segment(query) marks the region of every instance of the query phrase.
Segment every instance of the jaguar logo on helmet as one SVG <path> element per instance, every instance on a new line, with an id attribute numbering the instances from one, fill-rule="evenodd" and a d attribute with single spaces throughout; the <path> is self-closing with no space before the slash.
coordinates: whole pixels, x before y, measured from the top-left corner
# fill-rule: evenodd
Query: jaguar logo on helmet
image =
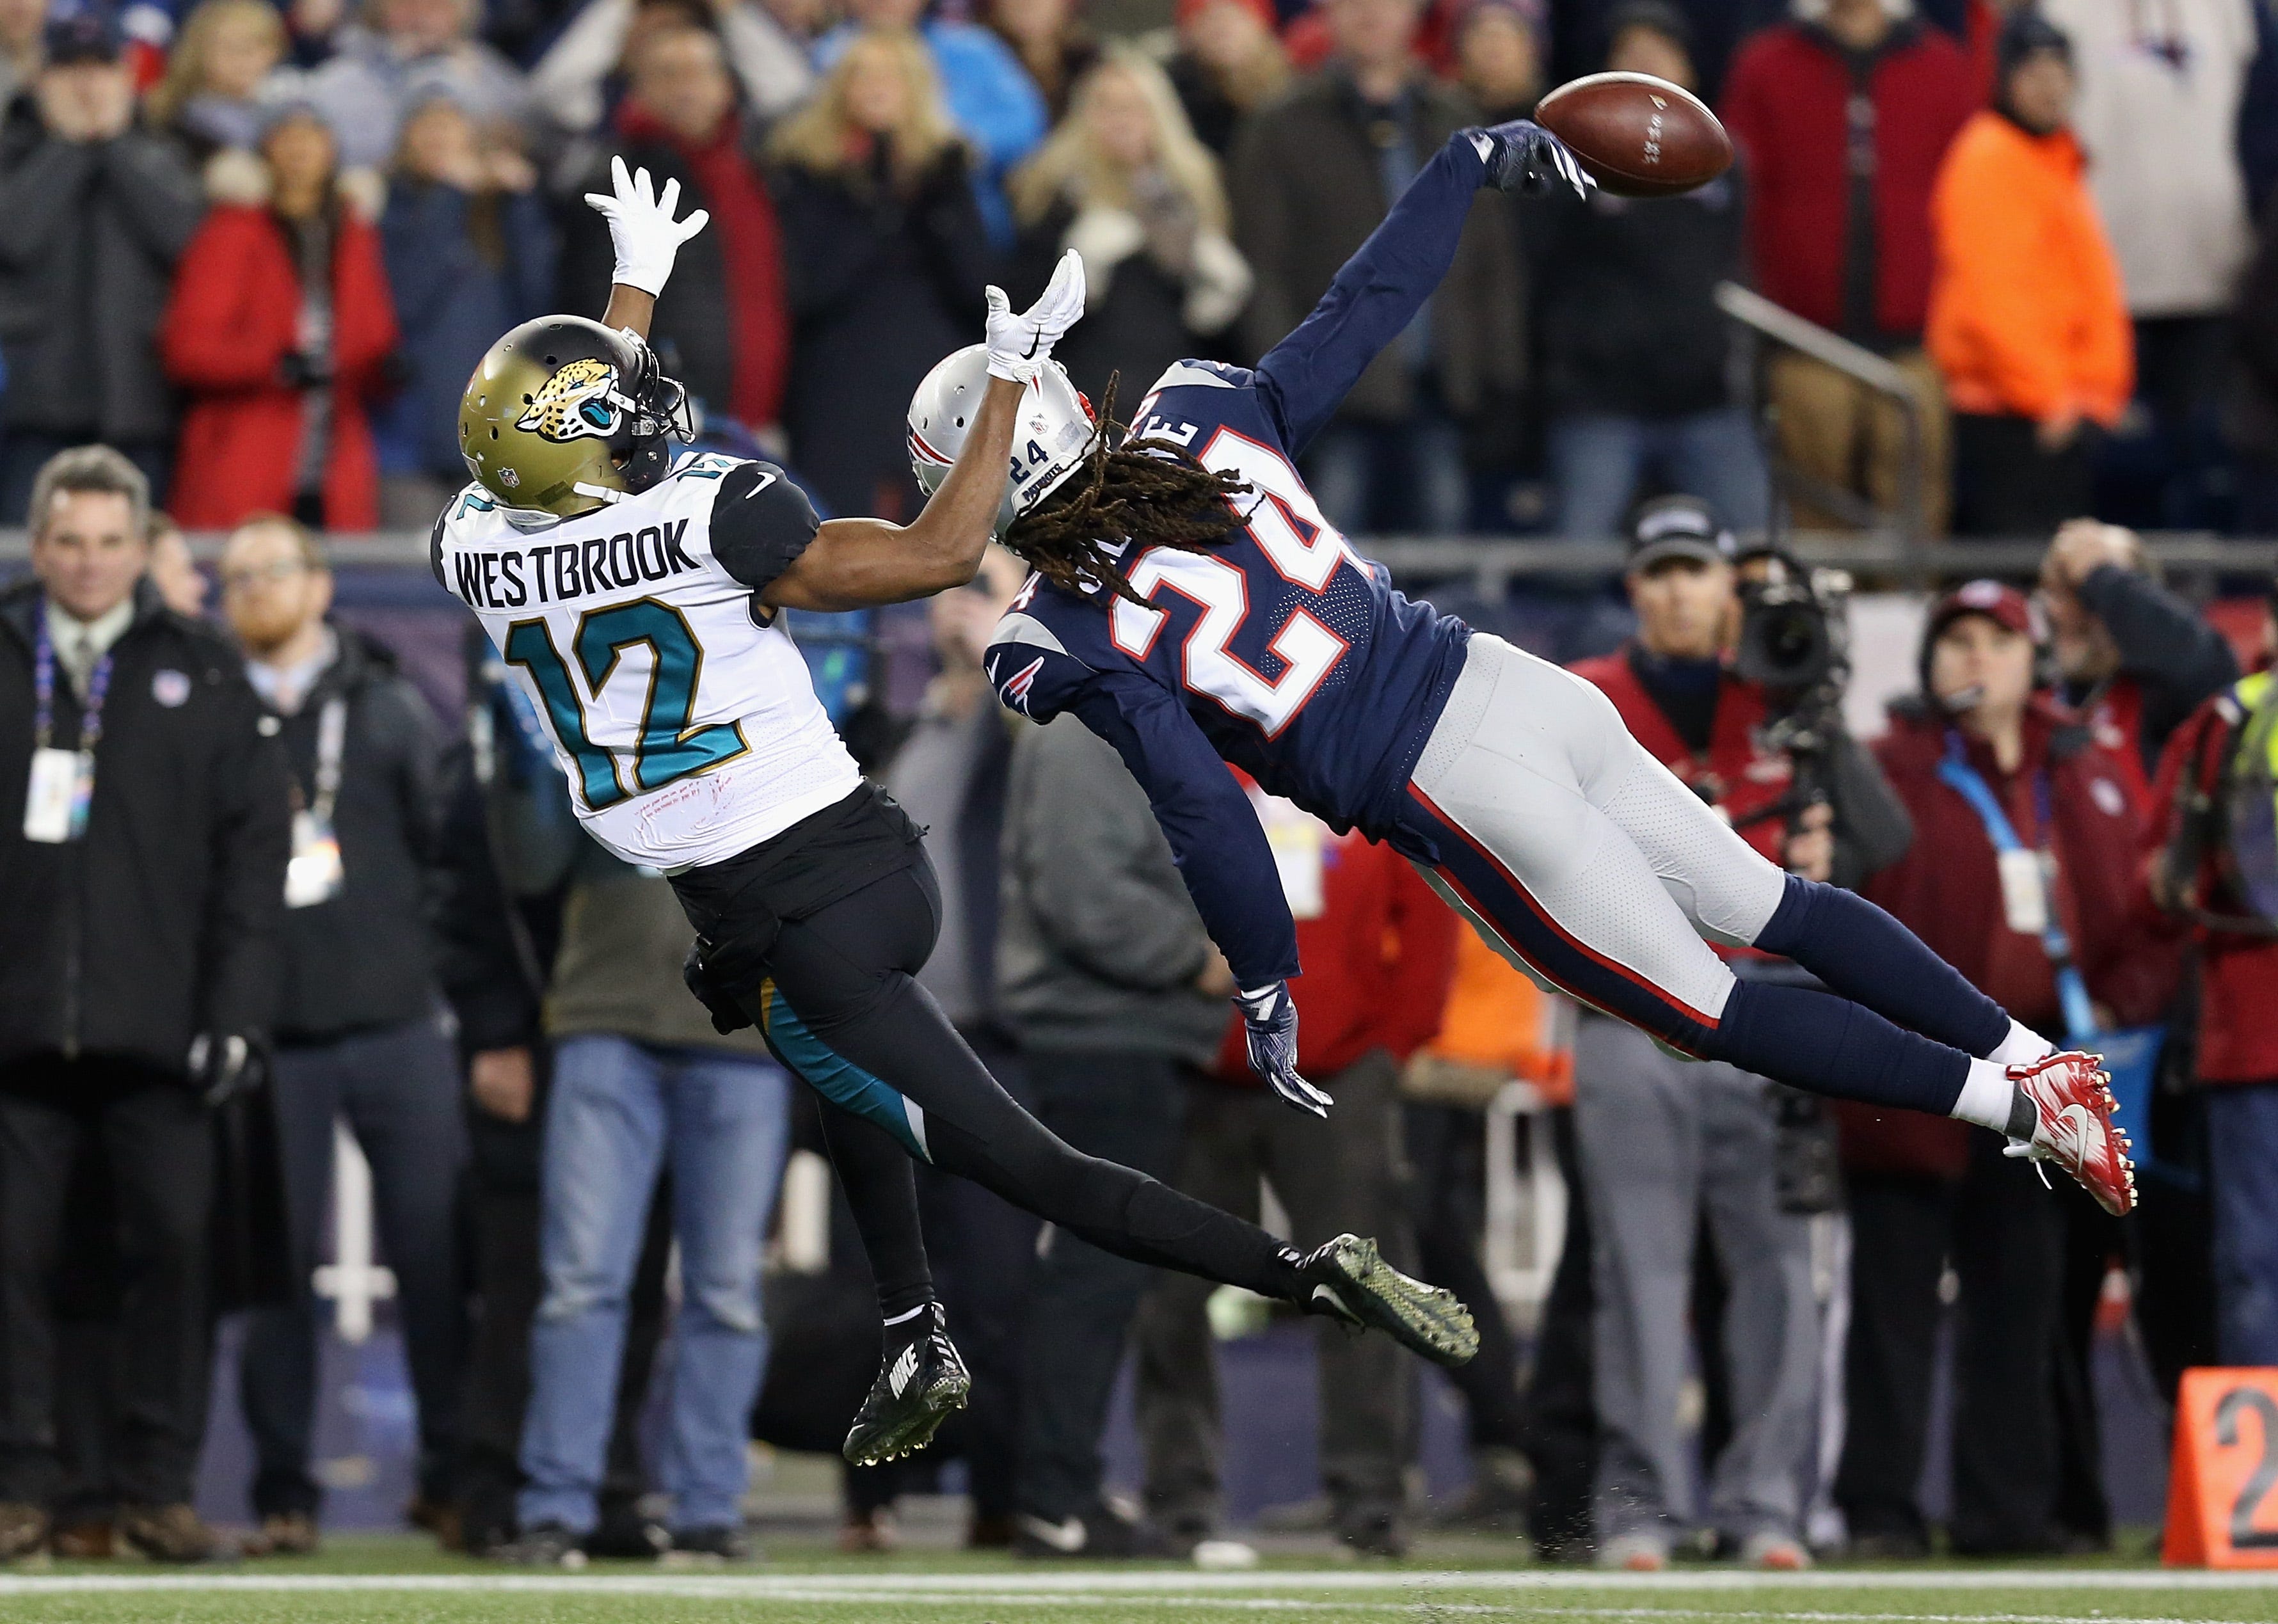
<path id="1" fill-rule="evenodd" d="M 559 443 L 585 438 L 608 439 L 619 430 L 621 417 L 616 369 L 606 362 L 593 357 L 571 361 L 549 378 L 516 422 L 515 427 Z"/>

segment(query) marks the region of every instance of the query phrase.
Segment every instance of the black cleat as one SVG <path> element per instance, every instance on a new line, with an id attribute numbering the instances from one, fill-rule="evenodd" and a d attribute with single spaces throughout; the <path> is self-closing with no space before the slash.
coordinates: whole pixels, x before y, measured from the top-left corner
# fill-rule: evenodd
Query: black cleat
<path id="1" fill-rule="evenodd" d="M 898 1350 L 890 1349 L 887 1360 L 857 1413 L 842 1449 L 845 1458 L 854 1465 L 875 1465 L 907 1455 L 924 1446 L 949 1413 L 965 1406 L 972 1378 L 946 1332 L 944 1314 L 939 1304 L 931 1304 L 929 1328 Z"/>
<path id="2" fill-rule="evenodd" d="M 1417 1281 L 1384 1262 L 1374 1241 L 1347 1234 L 1323 1245 L 1298 1264 L 1307 1291 L 1300 1305 L 1309 1313 L 1323 1314 L 1355 1325 L 1377 1328 L 1421 1356 L 1447 1367 L 1464 1364 L 1477 1353 L 1479 1342 L 1470 1310 L 1449 1291 Z"/>

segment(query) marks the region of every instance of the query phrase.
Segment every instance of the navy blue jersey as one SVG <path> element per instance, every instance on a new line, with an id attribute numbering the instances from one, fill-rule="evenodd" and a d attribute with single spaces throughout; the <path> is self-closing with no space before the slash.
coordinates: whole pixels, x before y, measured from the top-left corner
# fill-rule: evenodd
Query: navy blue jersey
<path id="1" fill-rule="evenodd" d="M 1117 747 L 1150 800 L 1206 924 L 1245 989 L 1296 973 L 1296 936 L 1270 847 L 1227 762 L 1332 825 L 1407 846 L 1397 820 L 1406 785 L 1464 663 L 1467 627 L 1396 593 L 1321 515 L 1292 464 L 1377 353 L 1407 327 L 1450 263 L 1485 166 L 1477 138 L 1458 134 L 1418 175 L 1306 320 L 1251 370 L 1194 360 L 1173 364 L 1143 401 L 1133 420 L 1135 438 L 1168 442 L 1252 487 L 1233 502 L 1246 524 L 1205 553 L 1149 547 L 1121 560 L 1141 605 L 1103 593 L 1081 595 L 1033 578 L 994 633 L 986 667 L 1005 704 L 1040 722 L 1068 711 Z"/>

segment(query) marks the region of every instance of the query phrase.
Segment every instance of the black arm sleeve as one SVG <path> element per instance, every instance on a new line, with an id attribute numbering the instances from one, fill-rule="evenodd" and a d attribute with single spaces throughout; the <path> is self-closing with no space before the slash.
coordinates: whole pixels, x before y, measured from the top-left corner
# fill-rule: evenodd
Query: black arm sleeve
<path id="1" fill-rule="evenodd" d="M 812 541 L 821 523 L 809 499 L 778 467 L 761 462 L 745 462 L 722 477 L 713 506 L 710 542 L 714 556 L 730 577 L 756 593 L 762 592 L 796 562 Z"/>

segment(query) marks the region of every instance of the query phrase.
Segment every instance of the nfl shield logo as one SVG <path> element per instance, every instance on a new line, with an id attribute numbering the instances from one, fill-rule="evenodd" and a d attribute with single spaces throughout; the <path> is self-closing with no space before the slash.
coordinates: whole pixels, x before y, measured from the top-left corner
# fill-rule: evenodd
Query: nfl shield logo
<path id="1" fill-rule="evenodd" d="M 152 682 L 152 694 L 157 702 L 168 709 L 178 708 L 184 704 L 190 695 L 192 686 L 189 678 L 182 671 L 172 669 L 163 669 L 155 673 Z"/>

